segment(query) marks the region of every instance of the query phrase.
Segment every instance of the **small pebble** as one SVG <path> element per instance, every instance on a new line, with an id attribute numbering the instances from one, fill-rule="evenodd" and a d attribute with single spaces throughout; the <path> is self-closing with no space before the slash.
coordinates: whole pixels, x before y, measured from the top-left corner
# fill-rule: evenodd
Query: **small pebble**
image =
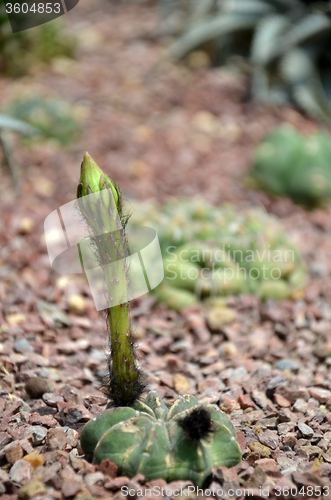
<path id="1" fill-rule="evenodd" d="M 251 441 L 248 445 L 252 452 L 259 452 L 261 456 L 266 458 L 270 456 L 271 455 L 271 451 L 270 448 L 264 445 L 257 441 Z"/>
<path id="2" fill-rule="evenodd" d="M 190 386 L 190 384 L 188 380 L 184 375 L 178 373 L 174 375 L 173 380 L 174 388 L 176 392 L 180 392 L 186 390 L 188 390 Z"/>
<path id="3" fill-rule="evenodd" d="M 274 459 L 266 458 L 262 458 L 257 460 L 256 460 L 255 464 L 260 467 L 261 467 L 264 472 L 274 472 L 279 470 L 279 467 Z"/>
<path id="4" fill-rule="evenodd" d="M 283 422 L 285 423 L 280 423 L 277 428 L 278 433 L 282 435 L 292 431 L 294 429 L 295 425 L 295 423 L 291 422 Z"/>
<path id="5" fill-rule="evenodd" d="M 12 465 L 12 466 L 9 473 L 10 479 L 15 483 L 17 483 L 21 485 L 27 484 L 31 479 L 31 475 L 32 469 L 31 464 L 26 461 L 22 459 L 17 461 Z"/>
<path id="6" fill-rule="evenodd" d="M 291 406 L 291 402 L 286 398 L 280 394 L 276 393 L 275 392 L 274 397 L 275 403 L 281 407 L 286 408 Z"/>
<path id="7" fill-rule="evenodd" d="M 113 462 L 112 462 L 108 459 L 104 459 L 98 467 L 98 470 L 104 474 L 104 475 L 110 477 L 108 478 L 114 479 L 117 475 L 117 465 Z"/>
<path id="8" fill-rule="evenodd" d="M 21 446 L 19 445 L 9 447 L 6 451 L 6 454 L 5 454 L 7 462 L 11 464 L 13 464 L 17 461 L 21 459 L 23 456 L 23 450 Z"/>
<path id="9" fill-rule="evenodd" d="M 25 390 L 29 397 L 33 399 L 38 399 L 42 397 L 44 393 L 47 393 L 52 392 L 52 387 L 50 383 L 47 379 L 40 377 L 32 377 L 26 382 L 25 386 Z"/>
<path id="10" fill-rule="evenodd" d="M 82 477 L 74 473 L 72 469 L 68 465 L 61 470 L 60 475 L 63 481 L 62 488 L 62 492 L 65 497 L 70 497 L 75 495 L 81 490 L 83 481 Z"/>
<path id="11" fill-rule="evenodd" d="M 82 314 L 85 312 L 86 308 L 86 302 L 84 298 L 80 295 L 72 295 L 68 297 L 67 301 L 70 312 L 74 313 L 75 314 Z"/>
<path id="12" fill-rule="evenodd" d="M 302 399 L 300 398 L 294 403 L 293 408 L 295 411 L 304 413 L 307 411 L 308 407 L 308 403 Z"/>
<path id="13" fill-rule="evenodd" d="M 240 380 L 247 375 L 247 370 L 243 367 L 234 368 L 229 378 L 229 381 L 232 382 Z"/>
<path id="14" fill-rule="evenodd" d="M 65 450 L 67 442 L 66 435 L 65 431 L 61 428 L 57 427 L 53 428 L 52 428 L 47 431 L 47 437 L 46 441 L 48 446 L 48 449 L 53 450 Z"/>
<path id="15" fill-rule="evenodd" d="M 45 484 L 40 481 L 38 478 L 23 486 L 19 491 L 19 498 L 23 500 L 29 500 L 38 496 L 44 495 L 48 492 L 47 491 Z"/>
<path id="16" fill-rule="evenodd" d="M 298 422 L 298 428 L 301 433 L 303 437 L 309 438 L 313 436 L 314 434 L 314 433 L 313 429 L 304 423 L 300 422 L 299 424 Z"/>
<path id="17" fill-rule="evenodd" d="M 31 464 L 32 470 L 32 472 L 38 467 L 43 465 L 44 464 L 44 460 L 42 456 L 40 454 L 33 452 L 31 452 L 22 459 L 24 460 Z"/>
<path id="18" fill-rule="evenodd" d="M 42 444 L 46 437 L 47 433 L 47 429 L 41 426 L 30 426 L 26 428 L 31 432 L 33 440 L 33 445 L 36 446 Z"/>
<path id="19" fill-rule="evenodd" d="M 92 473 L 85 476 L 85 481 L 88 486 L 93 486 L 93 485 L 98 483 L 101 484 L 104 480 L 105 475 L 101 472 L 94 472 L 96 473 Z"/>
<path id="20" fill-rule="evenodd" d="M 275 432 L 268 430 L 264 432 L 259 434 L 258 437 L 259 441 L 264 445 L 274 450 L 278 447 L 279 443 L 279 439 L 276 432 Z"/>
<path id="21" fill-rule="evenodd" d="M 25 339 L 20 339 L 22 340 L 19 340 L 14 343 L 14 347 L 15 351 L 19 353 L 23 353 L 25 351 L 34 351 L 34 350 L 30 343 Z"/>
<path id="22" fill-rule="evenodd" d="M 255 404 L 248 395 L 240 395 L 238 399 L 238 401 L 242 409 L 251 408 L 255 408 L 256 406 Z"/>
<path id="23" fill-rule="evenodd" d="M 209 327 L 212 331 L 220 331 L 224 326 L 229 324 L 233 322 L 236 318 L 236 311 L 232 309 L 225 307 L 213 307 L 209 312 L 207 319 L 207 323 Z"/>
<path id="24" fill-rule="evenodd" d="M 298 372 L 300 367 L 299 366 L 296 362 L 291 359 L 283 359 L 279 361 L 278 361 L 276 365 L 277 368 L 282 371 L 289 370 L 293 372 L 294 373 Z"/>
<path id="25" fill-rule="evenodd" d="M 59 395 L 54 393 L 48 392 L 49 393 L 44 393 L 42 397 L 43 400 L 48 406 L 57 408 L 57 403 L 61 401 L 62 402 L 64 401 L 63 397 Z"/>
<path id="26" fill-rule="evenodd" d="M 316 399 L 319 403 L 325 403 L 330 397 L 331 399 L 331 391 L 317 387 L 309 387 L 308 390 L 312 398 Z"/>

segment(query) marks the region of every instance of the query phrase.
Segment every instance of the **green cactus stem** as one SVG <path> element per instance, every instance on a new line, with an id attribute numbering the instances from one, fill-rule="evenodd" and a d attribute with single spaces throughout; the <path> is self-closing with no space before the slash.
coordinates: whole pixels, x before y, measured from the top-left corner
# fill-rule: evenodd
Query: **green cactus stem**
<path id="1" fill-rule="evenodd" d="M 141 374 L 135 363 L 134 351 L 131 339 L 128 305 L 128 275 L 126 261 L 129 251 L 123 220 L 122 197 L 116 185 L 109 179 L 86 153 L 82 165 L 80 182 L 77 193 L 78 205 L 89 228 L 90 244 L 104 272 L 109 302 L 107 314 L 110 331 L 110 342 L 111 346 L 109 392 L 112 402 L 99 416 L 86 424 L 81 435 L 81 445 L 86 457 L 97 464 L 106 458 L 116 463 L 119 473 L 131 477 L 140 472 L 148 480 L 163 478 L 168 481 L 189 480 L 200 486 L 209 477 L 214 466 L 234 466 L 242 459 L 234 428 L 227 416 L 215 405 L 201 405 L 193 395 L 179 396 L 169 410 L 157 393 L 151 391 L 143 401 L 141 397 L 145 387 L 141 379 Z M 184 294 L 180 299 L 184 307 L 184 302 L 195 303 L 196 297 L 187 290 L 180 290 Z"/>
<path id="2" fill-rule="evenodd" d="M 127 299 L 128 293 L 127 272 L 125 259 L 129 253 L 124 220 L 121 193 L 115 184 L 97 165 L 86 152 L 81 167 L 81 176 L 77 191 L 77 198 L 80 199 L 79 207 L 88 225 L 94 250 L 105 274 L 105 278 L 109 300 L 109 307 L 107 311 L 107 319 L 110 331 L 110 341 L 111 353 L 109 363 L 110 373 L 107 385 L 108 392 L 115 406 L 129 406 L 138 398 L 144 389 L 141 374 L 135 363 L 133 343 L 131 337 L 128 304 Z M 84 196 L 100 193 L 91 199 Z M 112 268 L 106 265 L 112 263 Z"/>

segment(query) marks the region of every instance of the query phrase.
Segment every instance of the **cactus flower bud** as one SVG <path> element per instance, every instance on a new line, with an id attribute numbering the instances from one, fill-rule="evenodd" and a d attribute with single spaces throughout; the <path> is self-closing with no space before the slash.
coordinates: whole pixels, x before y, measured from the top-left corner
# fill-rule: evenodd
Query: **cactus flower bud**
<path id="1" fill-rule="evenodd" d="M 103 172 L 89 155 L 85 153 L 81 167 L 81 173 L 80 182 L 77 189 L 78 206 L 90 230 L 92 247 L 103 270 L 109 299 L 108 318 L 110 333 L 111 356 L 109 362 L 110 374 L 107 389 L 111 398 L 116 406 L 127 406 L 133 403 L 140 395 L 145 387 L 141 380 L 140 372 L 136 366 L 133 347 L 131 339 L 127 297 L 128 280 L 125 260 L 128 255 L 128 246 L 125 231 L 125 224 L 121 224 L 122 212 L 122 198 L 119 190 L 113 181 Z M 114 306 L 114 297 L 121 297 L 121 302 Z"/>
<path id="2" fill-rule="evenodd" d="M 100 168 L 94 161 L 87 152 L 84 155 L 83 160 L 81 166 L 81 170 L 80 183 L 77 190 L 77 199 L 88 194 L 95 193 L 101 191 L 105 189 L 110 188 L 113 194 L 115 202 L 119 211 L 120 211 L 121 207 L 121 196 L 119 190 L 115 184 Z"/>

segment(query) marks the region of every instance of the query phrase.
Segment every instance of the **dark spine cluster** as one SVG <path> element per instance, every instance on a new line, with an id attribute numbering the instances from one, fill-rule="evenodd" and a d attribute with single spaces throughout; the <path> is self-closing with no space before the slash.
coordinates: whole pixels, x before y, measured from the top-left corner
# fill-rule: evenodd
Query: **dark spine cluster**
<path id="1" fill-rule="evenodd" d="M 184 432 L 186 438 L 197 441 L 208 438 L 214 431 L 211 417 L 209 411 L 202 407 L 198 407 L 190 412 L 187 416 L 179 420 L 178 423 L 182 428 Z"/>

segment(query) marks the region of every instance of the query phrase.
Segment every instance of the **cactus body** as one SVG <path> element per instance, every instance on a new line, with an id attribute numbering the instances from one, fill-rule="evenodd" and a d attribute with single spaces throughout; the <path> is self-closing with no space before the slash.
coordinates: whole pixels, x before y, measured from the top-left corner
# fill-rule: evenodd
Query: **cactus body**
<path id="1" fill-rule="evenodd" d="M 222 296 L 252 293 L 266 298 L 272 297 L 278 300 L 282 297 L 289 298 L 293 292 L 304 288 L 307 280 L 305 268 L 299 253 L 295 246 L 284 232 L 274 217 L 270 216 L 258 209 L 254 209 L 244 212 L 237 211 L 233 206 L 213 207 L 198 199 L 168 203 L 159 209 L 152 205 L 141 205 L 130 221 L 134 224 L 147 224 L 153 227 L 157 232 L 165 260 L 165 278 L 162 285 L 153 291 L 159 301 L 178 311 L 185 307 L 183 303 L 191 305 L 193 293 L 197 301 Z M 271 137 L 267 149 L 270 153 L 259 156 L 259 166 L 265 157 L 270 157 L 285 140 L 285 145 L 279 156 L 291 164 L 297 156 L 287 145 L 286 141 L 294 141 L 297 146 L 302 143 L 302 137 L 293 129 L 284 127 Z M 277 180 L 277 156 L 274 160 L 270 184 Z M 286 163 L 286 169 L 280 173 L 288 177 L 293 174 Z M 272 286 L 279 279 L 285 280 L 287 286 L 281 285 Z M 268 292 L 260 294 L 259 289 L 264 282 Z M 324 140 L 323 147 L 325 157 L 328 146 Z M 281 287 L 284 293 L 278 293 Z M 317 148 L 316 144 L 309 149 Z"/>
<path id="2" fill-rule="evenodd" d="M 166 304 L 166 306 L 178 312 L 179 312 L 188 307 L 198 304 L 198 300 L 194 293 L 187 290 L 179 289 L 167 284 L 163 284 L 157 288 L 156 292 L 156 296 L 159 302 Z"/>
<path id="3" fill-rule="evenodd" d="M 287 299 L 290 295 L 290 287 L 284 280 L 280 279 L 276 280 L 265 281 L 259 288 L 258 293 L 261 299 L 264 300 L 272 299 L 273 298 L 280 301 Z"/>
<path id="4" fill-rule="evenodd" d="M 256 149 L 249 177 L 256 183 L 256 187 L 280 196 L 290 196 L 294 202 L 310 207 L 322 205 L 331 200 L 331 145 L 330 138 L 324 133 L 318 132 L 308 137 L 302 135 L 289 126 L 280 126 L 272 131 Z"/>
<path id="5" fill-rule="evenodd" d="M 230 467 L 235 465 L 242 459 L 234 428 L 227 416 L 215 405 L 200 405 L 194 396 L 189 395 L 179 396 L 169 410 L 156 392 L 150 392 L 144 403 L 137 401 L 132 408 L 111 408 L 103 412 L 95 419 L 87 423 L 82 432 L 81 439 L 82 448 L 85 453 L 93 457 L 93 463 L 98 463 L 107 458 L 116 463 L 119 469 L 119 474 L 133 476 L 139 472 L 143 474 L 147 480 L 162 478 L 169 482 L 176 480 L 190 480 L 199 486 L 209 476 L 213 467 L 222 466 Z M 192 439 L 185 431 L 181 423 L 184 418 L 193 414 L 199 418 L 197 410 L 202 408 L 208 412 L 211 418 L 212 432 L 200 439 Z"/>

